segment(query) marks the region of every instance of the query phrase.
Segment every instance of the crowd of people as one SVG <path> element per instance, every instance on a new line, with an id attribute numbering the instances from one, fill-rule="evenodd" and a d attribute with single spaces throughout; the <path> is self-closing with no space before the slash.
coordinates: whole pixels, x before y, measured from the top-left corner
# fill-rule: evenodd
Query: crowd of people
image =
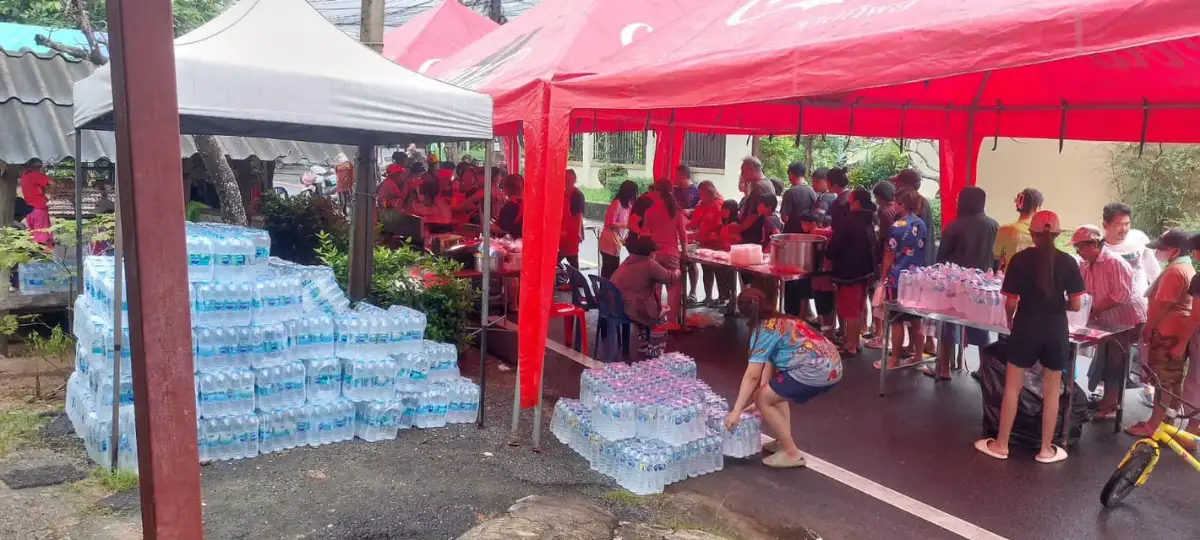
<path id="1" fill-rule="evenodd" d="M 1003 226 L 985 213 L 986 192 L 973 186 L 959 193 L 957 218 L 946 224 L 937 243 L 931 203 L 920 193 L 921 175 L 908 169 L 868 189 L 851 187 L 846 169 L 821 168 L 811 172 L 800 161 L 789 165 L 786 190 L 765 176 L 757 158 L 746 158 L 741 169 L 741 200 L 725 200 L 710 181 L 694 184 L 687 166 L 677 169 L 675 179 L 659 179 L 648 193 L 639 195 L 633 181 L 622 185 L 607 211 L 601 236 L 602 276 L 611 279 L 624 294 L 627 309 L 638 328 L 643 354 L 661 351 L 666 332 L 680 328 L 679 306 L 726 306 L 755 314 L 745 395 L 740 395 L 734 411 L 803 402 L 825 391 L 840 378 L 840 359 L 858 356 L 864 348 L 882 348 L 883 325 L 891 324 L 891 355 L 875 364 L 897 369 L 932 356 L 934 363 L 920 371 L 935 381 L 951 380 L 951 359 L 964 335 L 967 345 L 985 346 L 994 338 L 983 331 L 901 315 L 885 322 L 883 304 L 895 300 L 900 273 L 937 263 L 1005 273 L 1002 287 L 1009 330 L 1006 382 L 998 436 L 977 441 L 976 448 L 993 457 L 1005 459 L 1026 370 L 1038 363 L 1043 369 L 1043 438 L 1036 460 L 1047 464 L 1062 461 L 1068 454 L 1053 441 L 1065 366 L 1071 361 L 1067 312 L 1079 310 L 1083 293 L 1092 297 L 1090 324 L 1118 328 L 1145 325 L 1139 338 L 1123 336 L 1104 345 L 1096 353 L 1088 375 L 1090 389 L 1104 395 L 1095 405 L 1097 419 L 1111 419 L 1116 413 L 1118 394 L 1125 388 L 1124 357 L 1136 346 L 1152 386 L 1170 391 L 1150 418 L 1127 429 L 1130 434 L 1148 437 L 1174 403 L 1171 394 L 1200 403 L 1200 368 L 1187 369 L 1188 349 L 1200 349 L 1200 309 L 1192 311 L 1192 297 L 1200 294 L 1191 256 L 1200 257 L 1200 237 L 1172 229 L 1155 241 L 1131 227 L 1132 209 L 1123 203 L 1108 204 L 1101 213 L 1101 226 L 1085 225 L 1071 234 L 1065 251 L 1059 247 L 1062 231 L 1057 214 L 1043 208 L 1044 196 L 1032 187 L 1019 192 L 1013 202 L 1016 220 Z M 783 291 L 744 275 L 740 281 L 730 270 L 698 266 L 686 259 L 688 241 L 709 249 L 728 250 L 732 244 L 756 243 L 769 250 L 771 236 L 782 232 L 820 235 L 827 239 L 823 268 L 806 279 L 788 282 Z M 784 457 L 774 458 L 768 466 L 802 465 L 785 423 L 764 411 L 764 418 L 781 437 L 778 446 Z M 829 384 L 777 379 L 796 363 L 819 366 Z M 814 363 L 808 352 L 796 352 L 795 344 L 823 341 L 837 346 L 830 365 Z M 771 346 L 780 334 L 792 336 L 789 347 Z M 774 310 L 776 293 L 784 296 L 782 313 Z M 632 254 L 624 263 L 619 260 L 622 245 Z M 753 390 L 770 381 L 771 392 Z M 667 302 L 655 290 L 667 287 Z M 702 282 L 705 302 L 696 301 Z M 804 332 L 793 330 L 795 322 L 804 323 Z M 1189 428 L 1200 433 L 1200 421 Z"/>

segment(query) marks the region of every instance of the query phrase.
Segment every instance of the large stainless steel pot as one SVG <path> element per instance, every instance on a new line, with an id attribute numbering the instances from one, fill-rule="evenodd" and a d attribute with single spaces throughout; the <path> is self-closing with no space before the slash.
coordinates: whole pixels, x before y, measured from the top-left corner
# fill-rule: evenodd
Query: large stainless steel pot
<path id="1" fill-rule="evenodd" d="M 794 234 L 790 233 L 773 235 L 770 242 L 771 246 L 771 254 L 770 263 L 772 267 L 792 272 L 813 273 L 819 269 L 823 259 L 826 240 L 823 236 L 808 234 Z"/>

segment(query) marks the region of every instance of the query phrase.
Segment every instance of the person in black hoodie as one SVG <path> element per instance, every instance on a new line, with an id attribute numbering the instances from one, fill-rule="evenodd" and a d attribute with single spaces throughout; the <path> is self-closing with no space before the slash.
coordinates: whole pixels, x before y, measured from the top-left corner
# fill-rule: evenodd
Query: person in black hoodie
<path id="1" fill-rule="evenodd" d="M 958 200 L 958 217 L 946 227 L 937 251 L 937 262 L 954 264 L 963 267 L 986 271 L 991 269 L 993 264 L 993 248 L 999 227 L 999 223 L 985 214 L 986 192 L 980 188 L 970 185 L 960 192 Z M 936 372 L 926 367 L 922 367 L 922 373 L 938 380 L 950 380 L 950 356 L 957 345 L 961 332 L 959 325 L 945 323 L 942 328 L 937 357 Z M 973 344 L 981 347 L 987 344 L 988 336 L 986 332 L 967 328 L 967 345 Z"/>
<path id="2" fill-rule="evenodd" d="M 848 196 L 849 210 L 837 224 L 826 250 L 826 256 L 830 262 L 832 279 L 837 286 L 836 299 L 837 313 L 846 326 L 844 342 L 841 353 L 847 356 L 857 356 L 861 350 L 860 337 L 865 315 L 869 286 L 876 276 L 877 261 L 876 206 L 872 200 L 871 193 L 864 189 L 854 189 Z"/>

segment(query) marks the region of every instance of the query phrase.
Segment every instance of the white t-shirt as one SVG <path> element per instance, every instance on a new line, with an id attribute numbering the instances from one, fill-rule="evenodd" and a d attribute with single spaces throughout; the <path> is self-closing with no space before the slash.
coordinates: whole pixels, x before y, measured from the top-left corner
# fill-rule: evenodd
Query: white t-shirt
<path id="1" fill-rule="evenodd" d="M 1122 243 L 1118 245 L 1106 244 L 1113 254 L 1118 255 L 1129 263 L 1134 272 L 1134 294 L 1140 297 L 1144 296 L 1151 283 L 1155 281 L 1161 272 L 1161 267 L 1155 256 L 1154 250 L 1146 247 L 1150 240 L 1146 234 L 1139 230 L 1131 229 Z"/>

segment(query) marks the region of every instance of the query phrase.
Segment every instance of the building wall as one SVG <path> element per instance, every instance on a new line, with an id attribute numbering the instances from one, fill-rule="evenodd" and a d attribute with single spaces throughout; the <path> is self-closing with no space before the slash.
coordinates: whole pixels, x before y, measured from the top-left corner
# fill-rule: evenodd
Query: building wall
<path id="1" fill-rule="evenodd" d="M 751 145 L 748 136 L 726 136 L 725 141 L 725 165 L 724 169 L 693 168 L 693 178 L 695 182 L 712 181 L 723 196 L 727 198 L 740 198 L 737 188 L 741 162 L 744 157 L 751 155 Z M 588 187 L 601 187 L 599 180 L 599 171 L 602 164 L 594 161 L 593 156 L 594 139 L 592 134 L 584 134 L 582 161 L 569 161 L 569 167 L 576 172 L 580 185 Z M 648 165 L 623 165 L 631 177 L 651 177 L 655 153 L 655 138 L 652 132 L 647 134 L 646 161 Z"/>
<path id="2" fill-rule="evenodd" d="M 977 185 L 987 191 L 987 213 L 1002 224 L 1013 221 L 1016 217 L 1014 198 L 1024 188 L 1031 187 L 1040 190 L 1045 198 L 1044 209 L 1056 211 L 1065 230 L 1070 230 L 1084 224 L 1100 224 L 1102 206 L 1117 199 L 1109 179 L 1109 155 L 1114 146 L 1110 143 L 1067 141 L 1061 154 L 1058 150 L 1058 141 L 1045 139 L 1017 139 L 1001 138 L 996 152 L 991 150 L 992 141 L 986 139 L 980 153 Z"/>

